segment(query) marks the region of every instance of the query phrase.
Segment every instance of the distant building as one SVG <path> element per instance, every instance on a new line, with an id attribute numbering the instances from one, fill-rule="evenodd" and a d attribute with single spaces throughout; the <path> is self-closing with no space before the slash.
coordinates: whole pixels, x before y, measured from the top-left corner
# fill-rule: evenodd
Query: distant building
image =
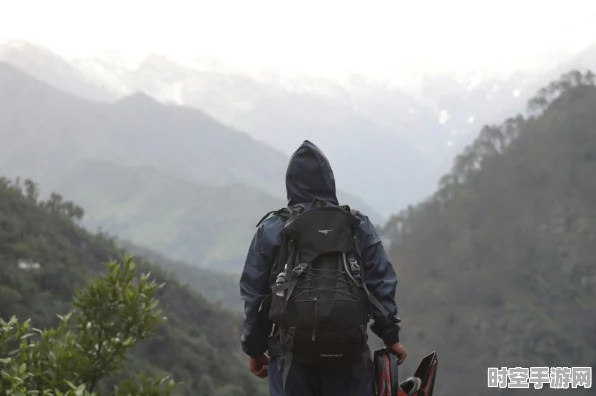
<path id="1" fill-rule="evenodd" d="M 34 261 L 29 259 L 19 259 L 18 263 L 18 267 L 23 270 L 39 269 L 41 267 L 40 263 Z"/>

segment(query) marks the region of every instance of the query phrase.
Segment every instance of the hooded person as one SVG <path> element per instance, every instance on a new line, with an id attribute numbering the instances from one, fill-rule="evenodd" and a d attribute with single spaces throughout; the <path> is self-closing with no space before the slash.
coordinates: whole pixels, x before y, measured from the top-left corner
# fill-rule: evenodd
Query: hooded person
<path id="1" fill-rule="evenodd" d="M 260 378 L 269 377 L 270 395 L 275 396 L 320 396 L 346 395 L 373 396 L 374 369 L 369 348 L 363 356 L 361 361 L 349 367 L 315 367 L 295 360 L 284 374 L 286 362 L 285 348 L 281 343 L 275 327 L 262 308 L 262 304 L 272 292 L 271 273 L 275 258 L 281 246 L 285 219 L 276 212 L 260 222 L 249 248 L 240 281 L 241 297 L 244 301 L 245 316 L 241 342 L 244 353 L 250 357 L 250 371 Z M 397 306 L 395 302 L 397 279 L 393 266 L 389 261 L 380 239 L 374 227 L 366 215 L 356 211 L 360 223 L 356 232 L 359 250 L 362 254 L 363 280 L 369 292 L 382 306 L 388 315 L 383 315 L 379 308 L 372 307 L 373 323 L 370 328 L 398 357 L 401 365 L 407 354 L 399 342 L 400 321 L 397 317 Z M 286 173 L 287 207 L 300 204 L 308 210 L 314 200 L 322 200 L 331 205 L 338 205 L 334 175 L 329 162 L 321 150 L 307 139 L 291 156 Z"/>

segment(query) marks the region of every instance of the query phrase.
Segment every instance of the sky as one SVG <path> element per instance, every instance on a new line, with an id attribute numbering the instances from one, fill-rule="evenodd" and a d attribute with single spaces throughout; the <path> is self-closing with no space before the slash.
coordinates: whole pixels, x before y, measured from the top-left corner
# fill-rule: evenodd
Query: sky
<path id="1" fill-rule="evenodd" d="M 188 62 L 199 56 L 213 56 L 240 68 L 251 70 L 267 69 L 321 76 L 331 76 L 348 72 L 356 72 L 382 79 L 419 73 L 430 74 L 445 72 L 498 71 L 552 67 L 554 63 L 596 41 L 596 0 L 515 0 L 483 1 L 477 0 L 395 1 L 303 0 L 297 1 L 269 0 L 0 0 L 0 40 L 25 39 L 44 45 L 67 57 L 82 57 L 114 52 L 131 60 L 138 60 L 151 52 L 164 54 L 181 61 Z"/>

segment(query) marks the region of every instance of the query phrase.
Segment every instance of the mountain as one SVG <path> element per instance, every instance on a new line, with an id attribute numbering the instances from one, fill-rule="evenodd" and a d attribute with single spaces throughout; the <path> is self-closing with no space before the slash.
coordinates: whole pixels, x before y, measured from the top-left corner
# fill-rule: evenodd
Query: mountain
<path id="1" fill-rule="evenodd" d="M 362 198 L 385 216 L 421 198 L 432 191 L 438 172 L 427 158 L 410 148 L 408 143 L 376 123 L 360 114 L 351 106 L 350 99 L 339 85 L 308 80 L 303 84 L 297 85 L 259 81 L 242 72 L 214 70 L 209 68 L 201 70 L 178 64 L 160 55 L 153 54 L 147 57 L 137 68 L 122 74 L 121 85 L 129 86 L 131 91 L 146 92 L 162 101 L 182 104 L 202 109 L 228 125 L 246 131 L 259 140 L 267 143 L 289 155 L 306 137 L 324 148 L 334 166 L 337 179 L 346 189 Z M 388 169 L 403 169 L 399 174 Z"/>
<path id="2" fill-rule="evenodd" d="M 248 74 L 206 57 L 181 65 L 159 54 L 150 54 L 136 66 L 124 66 L 118 58 L 97 56 L 93 58 L 69 60 L 72 68 L 87 81 L 100 85 L 113 96 L 120 97 L 140 90 L 164 102 L 191 106 L 201 109 L 226 124 L 242 130 L 288 154 L 304 137 L 326 146 L 335 166 L 338 178 L 347 189 L 370 203 L 385 216 L 431 194 L 444 170 L 449 167 L 456 153 L 464 149 L 473 139 L 477 125 L 492 123 L 515 114 L 516 110 L 539 88 L 560 73 L 560 69 L 582 68 L 593 59 L 588 49 L 573 59 L 564 61 L 547 71 L 520 71 L 507 75 L 489 74 L 480 71 L 459 75 L 447 74 L 421 77 L 405 86 L 372 81 L 356 74 L 334 80 L 308 77 L 285 77 L 274 73 Z M 371 178 L 370 168 L 375 168 L 377 178 L 393 181 L 381 189 Z M 371 147 L 387 151 L 381 155 L 373 155 Z M 53 81 L 53 85 L 70 92 L 74 90 Z M 399 174 L 386 169 L 405 169 Z M 350 141 L 359 141 L 359 147 L 351 146 Z"/>
<path id="3" fill-rule="evenodd" d="M 511 115 L 541 86 L 551 78 L 552 73 L 517 72 L 510 75 L 492 75 L 482 74 L 425 76 L 405 87 L 367 80 L 361 76 L 352 75 L 345 79 L 332 80 L 306 77 L 283 77 L 270 73 L 265 76 L 247 74 L 205 58 L 191 64 L 179 64 L 159 54 L 149 54 L 137 67 L 124 66 L 114 59 L 93 58 L 72 60 L 72 67 L 85 76 L 86 80 L 101 84 L 114 96 L 120 97 L 137 91 L 145 92 L 163 102 L 192 106 L 202 110 L 226 124 L 242 130 L 288 154 L 305 138 L 311 139 L 325 149 L 334 164 L 339 184 L 362 198 L 385 216 L 427 196 L 432 192 L 445 169 L 449 167 L 456 153 L 472 141 L 477 125 L 494 122 Z M 71 93 L 70 87 L 53 84 Z M 379 187 L 381 180 L 388 181 Z"/>
<path id="4" fill-rule="evenodd" d="M 553 82 L 539 92 L 529 103 L 532 116 L 511 118 L 501 124 L 485 126 L 479 136 L 456 160 L 452 171 L 443 177 L 440 189 L 427 200 L 393 217 L 382 232 L 400 280 L 398 301 L 403 322 L 403 341 L 410 352 L 410 366 L 426 353 L 435 350 L 445 358 L 440 368 L 437 395 L 486 394 L 486 367 L 587 367 L 596 365 L 596 272 L 594 239 L 596 235 L 596 185 L 593 178 L 596 173 L 596 78 L 590 73 L 572 72 Z M 578 389 L 577 394 L 589 394 L 592 390 Z M 544 394 L 557 394 L 546 386 Z M 516 392 L 507 388 L 507 394 Z"/>
<path id="5" fill-rule="evenodd" d="M 283 205 L 283 201 L 266 194 L 259 190 L 243 185 L 228 185 L 221 187 L 206 187 L 176 178 L 148 167 L 128 167 L 99 162 L 84 162 L 69 170 L 54 187 L 87 208 L 84 223 L 88 227 L 105 229 L 118 236 L 148 246 L 173 258 L 221 270 L 238 270 L 242 264 L 257 222 L 266 213 Z"/>
<path id="6" fill-rule="evenodd" d="M 384 85 L 360 86 L 351 92 L 358 106 L 364 114 L 400 136 L 422 152 L 440 160 L 442 164 L 450 163 L 456 154 L 473 142 L 478 125 L 497 123 L 501 120 L 515 116 L 527 101 L 531 100 L 535 92 L 569 70 L 588 70 L 596 67 L 596 46 L 591 45 L 570 58 L 562 58 L 556 63 L 538 70 L 520 70 L 504 74 L 481 71 L 459 75 L 449 74 L 424 76 L 407 90 L 408 94 L 418 102 L 413 104 L 400 91 Z M 409 130 L 417 130 L 415 134 L 407 135 Z"/>
<path id="7" fill-rule="evenodd" d="M 89 84 L 102 84 L 107 96 L 116 97 L 131 93 L 124 101 L 135 98 L 137 105 L 142 95 L 134 92 L 144 92 L 166 103 L 193 106 L 238 129 L 245 130 L 260 141 L 267 142 L 288 155 L 306 138 L 326 146 L 341 185 L 371 204 L 383 216 L 378 216 L 369 209 L 371 216 L 379 219 L 431 192 L 438 173 L 432 162 L 409 148 L 408 144 L 376 123 L 359 114 L 349 106 L 349 100 L 339 85 L 321 81 L 300 84 L 300 91 L 296 91 L 296 82 L 292 89 L 256 80 L 243 72 L 224 70 L 220 65 L 215 69 L 210 64 L 200 69 L 175 63 L 161 55 L 151 54 L 133 71 L 99 58 L 74 60 L 70 67 L 72 76 L 84 75 Z M 90 97 L 55 78 L 49 78 L 38 73 L 40 79 L 60 89 L 78 96 Z M 395 179 L 384 185 L 391 186 L 398 184 L 407 188 L 380 188 L 377 182 L 388 178 Z M 30 45 L 22 51 L 25 55 L 41 49 Z M 369 147 L 385 151 L 381 156 L 373 155 Z M 396 174 L 386 169 L 404 169 L 396 180 Z M 342 194 L 352 201 L 354 194 Z M 343 103 L 335 103 L 343 96 Z M 305 93 L 307 87 L 313 88 Z"/>
<path id="8" fill-rule="evenodd" d="M 4 62 L 12 65 L 43 81 L 63 89 L 76 95 L 90 100 L 107 101 L 113 100 L 114 96 L 109 93 L 101 84 L 96 84 L 90 81 L 87 74 L 74 66 L 68 61 L 53 52 L 42 47 L 25 41 L 14 40 L 4 44 L 0 43 L 0 62 Z"/>
<path id="9" fill-rule="evenodd" d="M 300 138 L 306 130 L 317 144 L 325 153 L 336 170 L 336 180 L 349 191 L 356 192 L 382 214 L 392 213 L 422 198 L 434 188 L 436 168 L 433 163 L 421 154 L 412 150 L 406 142 L 374 121 L 359 114 L 350 107 L 339 105 L 312 94 L 306 93 L 285 92 L 273 94 L 253 104 L 251 111 L 246 114 L 237 114 L 231 123 L 249 132 L 254 136 L 286 151 L 300 143 Z"/>
<path id="10" fill-rule="evenodd" d="M 84 159 L 102 160 L 129 166 L 143 165 L 155 167 L 189 180 L 208 185 L 224 185 L 228 183 L 245 183 L 279 195 L 282 190 L 287 159 L 284 155 L 242 133 L 225 126 L 199 110 L 184 107 L 163 105 L 143 94 L 136 94 L 113 103 L 99 103 L 84 100 L 56 89 L 5 64 L 0 66 L 1 139 L 9 138 L 10 145 L 2 144 L 3 161 L 14 167 L 31 166 L 31 155 L 38 161 L 61 161 L 67 158 L 70 165 Z"/>
<path id="11" fill-rule="evenodd" d="M 160 55 L 149 55 L 137 68 L 123 75 L 123 81 L 135 89 L 149 92 L 162 100 L 169 100 L 203 109 L 228 124 L 239 128 L 287 153 L 293 151 L 305 130 L 322 147 L 336 166 L 338 179 L 351 191 L 356 192 L 385 214 L 393 212 L 421 199 L 431 193 L 443 172 L 457 153 L 472 141 L 477 125 L 494 122 L 513 115 L 533 93 L 552 78 L 556 68 L 547 72 L 517 72 L 507 75 L 482 74 L 425 76 L 408 88 L 370 81 L 356 76 L 341 82 L 306 77 L 285 79 L 277 76 L 258 79 L 238 71 L 225 72 L 207 68 L 201 70 L 178 64 Z M 585 54 L 570 62 L 579 64 L 591 58 Z M 385 186 L 379 186 L 379 180 L 386 180 Z"/>
<path id="12" fill-rule="evenodd" d="M 161 104 L 140 93 L 112 103 L 90 102 L 60 91 L 9 66 L 0 64 L 0 165 L 0 169 L 9 176 L 39 180 L 44 191 L 54 190 L 61 191 L 82 203 L 87 209 L 85 224 L 90 227 L 100 227 L 120 237 L 152 247 L 176 259 L 227 270 L 237 270 L 242 262 L 256 223 L 265 213 L 284 205 L 286 156 L 238 131 L 228 128 L 196 109 Z M 339 190 L 339 198 L 364 212 L 378 223 L 382 218 L 359 200 Z"/>
<path id="13" fill-rule="evenodd" d="M 35 327 L 44 328 L 54 325 L 57 321 L 56 315 L 68 313 L 74 292 L 105 270 L 104 263 L 123 257 L 124 253 L 101 234 L 93 235 L 76 225 L 77 206 L 56 196 L 46 201 L 37 200 L 35 185 L 28 182 L 18 186 L 3 178 L 0 182 L 0 314 L 5 320 L 15 314 L 21 321 L 30 318 Z M 158 327 L 157 336 L 135 347 L 133 357 L 123 370 L 132 376 L 142 370 L 155 374 L 171 373 L 177 382 L 182 381 L 176 392 L 177 396 L 203 395 L 210 396 L 239 395 L 265 395 L 266 383 L 257 380 L 247 371 L 239 346 L 241 330 L 241 317 L 223 310 L 209 303 L 199 294 L 170 277 L 152 263 L 138 259 L 139 271 L 151 273 L 156 282 L 166 284 L 158 293 L 159 306 L 168 319 Z"/>
<path id="14" fill-rule="evenodd" d="M 92 229 L 101 228 L 117 235 L 121 238 L 132 240 L 161 252 L 172 258 L 227 272 L 237 272 L 243 262 L 257 222 L 265 213 L 284 206 L 285 200 L 267 194 L 260 190 L 241 184 L 230 184 L 223 186 L 204 186 L 174 177 L 149 167 L 128 167 L 102 162 L 82 162 L 62 174 L 61 178 L 52 184 L 57 191 L 62 191 L 85 207 L 88 212 L 82 222 Z"/>
<path id="15" fill-rule="evenodd" d="M 473 75 L 462 77 L 447 74 L 427 76 L 423 77 L 407 96 L 399 90 L 381 84 L 357 87 L 352 93 L 360 112 L 410 143 L 414 147 L 440 164 L 450 163 L 456 152 L 461 150 L 473 140 L 478 124 L 492 123 L 504 118 L 521 106 L 534 90 L 527 91 L 528 79 L 537 76 L 519 73 L 507 76 L 490 76 L 480 79 Z"/>

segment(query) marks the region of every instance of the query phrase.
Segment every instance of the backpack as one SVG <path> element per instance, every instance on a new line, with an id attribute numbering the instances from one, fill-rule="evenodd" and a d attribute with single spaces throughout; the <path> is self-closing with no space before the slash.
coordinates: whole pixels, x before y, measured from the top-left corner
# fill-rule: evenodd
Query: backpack
<path id="1" fill-rule="evenodd" d="M 361 360 L 366 350 L 368 338 L 367 327 L 372 314 L 371 304 L 375 304 L 386 316 L 387 312 L 370 294 L 365 286 L 358 241 L 355 234 L 360 222 L 355 211 L 346 206 L 326 205 L 317 206 L 313 200 L 313 206 L 307 211 L 301 204 L 270 213 L 280 214 L 286 221 L 283 232 L 281 246 L 275 260 L 271 273 L 272 292 L 268 306 L 268 318 L 277 327 L 282 343 L 287 351 L 283 377 L 284 388 L 291 363 L 294 358 L 308 364 L 328 366 L 350 365 Z"/>

